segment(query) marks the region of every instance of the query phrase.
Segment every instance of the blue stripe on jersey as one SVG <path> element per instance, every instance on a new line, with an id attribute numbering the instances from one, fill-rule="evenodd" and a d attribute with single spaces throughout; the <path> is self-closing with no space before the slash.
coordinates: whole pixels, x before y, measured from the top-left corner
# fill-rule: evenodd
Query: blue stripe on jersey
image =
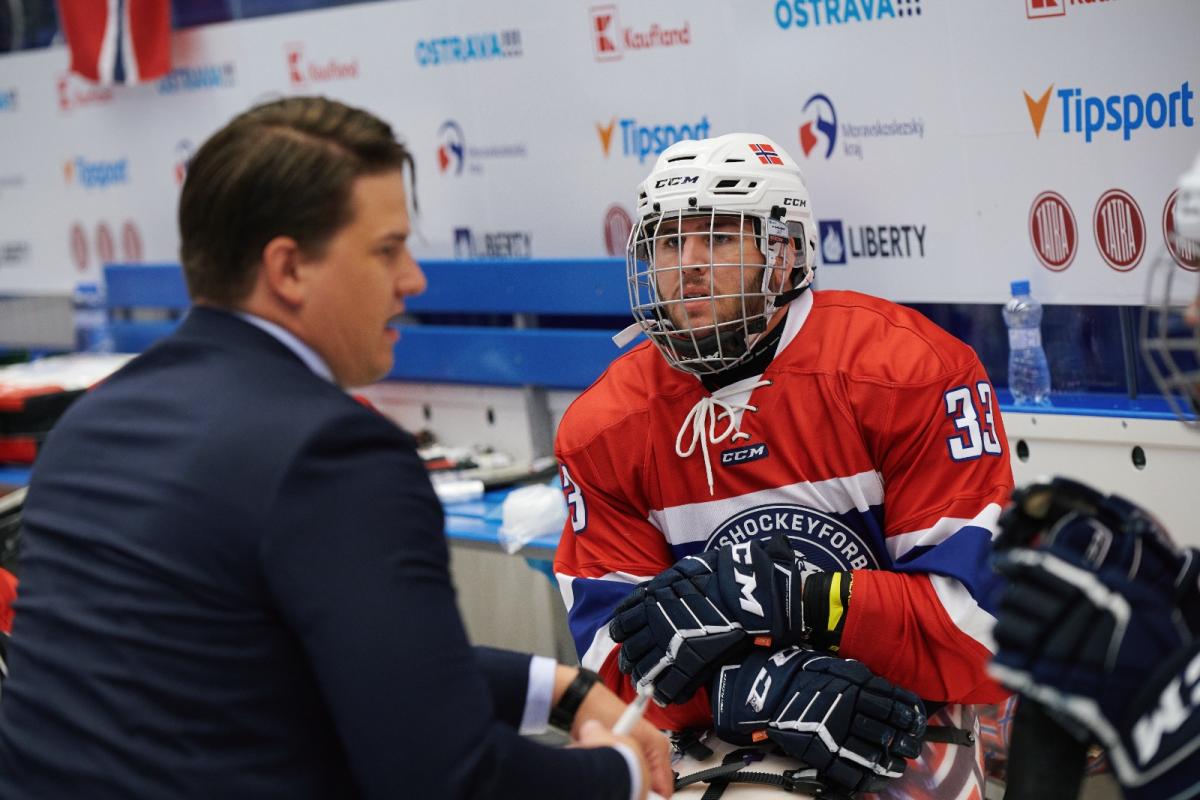
<path id="1" fill-rule="evenodd" d="M 995 613 L 1000 577 L 990 568 L 989 559 L 992 551 L 990 531 L 980 526 L 966 525 L 938 545 L 914 547 L 895 564 L 895 572 L 932 573 L 954 578 L 963 584 L 978 604 L 990 613 Z"/>
<path id="2" fill-rule="evenodd" d="M 621 581 L 583 578 L 573 578 L 572 583 L 574 602 L 568 612 L 568 626 L 580 659 L 591 645 L 596 633 L 602 625 L 606 625 L 612 616 L 614 608 L 632 591 L 635 585 Z"/>

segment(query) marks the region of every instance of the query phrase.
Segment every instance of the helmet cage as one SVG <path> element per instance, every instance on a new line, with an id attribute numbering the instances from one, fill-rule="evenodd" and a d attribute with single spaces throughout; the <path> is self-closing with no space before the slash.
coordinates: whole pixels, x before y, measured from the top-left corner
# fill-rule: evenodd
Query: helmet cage
<path id="1" fill-rule="evenodd" d="M 632 231 L 627 247 L 627 272 L 631 310 L 638 324 L 672 367 L 698 375 L 722 372 L 746 361 L 777 310 L 799 294 L 812 278 L 807 268 L 806 239 L 803 222 L 782 220 L 782 208 L 769 215 L 737 210 L 702 208 L 645 214 Z M 739 271 L 731 289 L 728 273 L 730 269 Z M 795 252 L 786 247 L 789 238 L 797 244 Z M 697 303 L 708 303 L 708 310 L 695 308 Z M 718 290 L 718 275 L 722 276 L 723 292 Z"/>
<path id="2" fill-rule="evenodd" d="M 1186 314 L 1196 315 L 1200 274 L 1178 267 L 1168 253 L 1163 252 L 1152 265 L 1148 282 L 1146 306 L 1143 311 L 1141 323 L 1141 347 L 1147 366 L 1155 382 L 1179 420 L 1190 427 L 1200 427 L 1200 328 L 1195 318 L 1188 318 Z"/>

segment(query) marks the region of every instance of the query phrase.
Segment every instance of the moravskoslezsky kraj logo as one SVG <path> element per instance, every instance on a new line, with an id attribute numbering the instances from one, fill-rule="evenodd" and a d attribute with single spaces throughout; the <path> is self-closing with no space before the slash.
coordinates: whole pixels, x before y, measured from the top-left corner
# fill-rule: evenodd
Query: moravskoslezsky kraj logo
<path id="1" fill-rule="evenodd" d="M 785 533 L 797 554 L 810 565 L 821 571 L 842 571 L 868 568 L 879 569 L 880 565 L 874 553 L 867 545 L 861 535 L 834 517 L 818 511 L 794 504 L 767 504 L 745 510 L 721 523 L 705 543 L 704 550 L 751 541 L 764 541 L 780 533 Z"/>

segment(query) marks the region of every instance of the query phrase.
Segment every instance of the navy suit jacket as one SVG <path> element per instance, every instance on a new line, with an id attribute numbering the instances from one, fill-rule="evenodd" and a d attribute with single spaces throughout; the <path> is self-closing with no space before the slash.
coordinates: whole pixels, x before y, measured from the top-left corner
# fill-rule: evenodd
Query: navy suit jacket
<path id="1" fill-rule="evenodd" d="M 52 431 L 35 467 L 25 507 L 21 583 L 0 718 L 0 797 L 288 798 L 629 797 L 626 761 L 614 749 L 551 750 L 515 733 L 523 707 L 530 657 L 469 647 L 455 604 L 440 506 L 410 436 L 313 373 L 282 343 L 230 313 L 197 307 L 177 330 L 75 404 Z"/>

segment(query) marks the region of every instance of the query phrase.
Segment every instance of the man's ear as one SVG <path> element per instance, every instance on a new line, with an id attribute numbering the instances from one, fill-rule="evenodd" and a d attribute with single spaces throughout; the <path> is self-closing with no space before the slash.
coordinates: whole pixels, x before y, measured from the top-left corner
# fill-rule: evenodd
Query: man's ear
<path id="1" fill-rule="evenodd" d="M 305 282 L 306 273 L 302 268 L 304 259 L 299 245 L 292 237 L 278 236 L 269 241 L 264 247 L 262 255 L 261 278 L 270 294 L 289 307 L 299 307 L 303 302 L 307 288 Z"/>

